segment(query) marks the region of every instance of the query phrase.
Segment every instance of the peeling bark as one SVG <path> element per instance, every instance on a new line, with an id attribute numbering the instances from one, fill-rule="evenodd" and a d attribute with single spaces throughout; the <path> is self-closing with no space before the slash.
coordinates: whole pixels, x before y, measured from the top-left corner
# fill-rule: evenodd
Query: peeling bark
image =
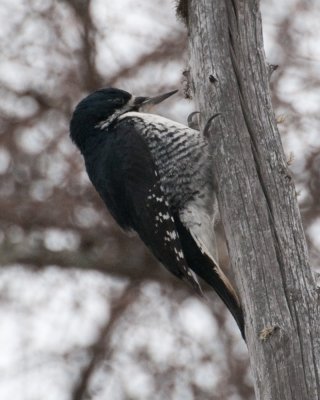
<path id="1" fill-rule="evenodd" d="M 213 158 L 213 167 L 221 217 L 225 230 L 232 269 L 245 312 L 246 334 L 257 399 L 307 400 L 320 398 L 320 352 L 319 295 L 308 260 L 308 253 L 293 181 L 288 169 L 272 107 L 269 89 L 269 69 L 265 59 L 263 44 L 261 18 L 258 1 L 220 0 L 188 0 L 188 18 L 191 86 L 196 88 L 194 95 L 201 113 L 203 128 L 212 114 L 221 113 L 210 125 L 208 132 Z"/>

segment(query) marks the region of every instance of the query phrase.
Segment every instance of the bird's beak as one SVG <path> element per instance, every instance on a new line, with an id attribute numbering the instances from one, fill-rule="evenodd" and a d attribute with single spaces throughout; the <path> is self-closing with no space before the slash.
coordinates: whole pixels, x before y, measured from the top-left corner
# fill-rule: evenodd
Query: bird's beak
<path id="1" fill-rule="evenodd" d="M 155 105 L 160 103 L 168 98 L 178 92 L 178 90 L 176 90 L 169 92 L 155 97 L 149 98 L 147 97 L 143 103 L 140 105 Z"/>
<path id="2" fill-rule="evenodd" d="M 170 92 L 153 97 L 136 97 L 134 103 L 135 107 L 136 107 L 141 111 L 147 111 L 153 106 L 160 103 L 168 98 L 174 94 L 178 92 L 178 90 L 175 90 Z"/>

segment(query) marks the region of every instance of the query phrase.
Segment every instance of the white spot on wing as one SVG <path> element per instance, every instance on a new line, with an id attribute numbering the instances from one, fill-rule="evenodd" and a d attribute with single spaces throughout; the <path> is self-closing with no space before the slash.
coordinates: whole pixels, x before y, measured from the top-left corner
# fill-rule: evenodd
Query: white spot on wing
<path id="1" fill-rule="evenodd" d="M 177 235 L 175 231 L 174 230 L 172 231 L 166 231 L 166 237 L 170 238 L 168 239 L 171 240 L 169 239 L 173 240 L 177 239 Z"/>

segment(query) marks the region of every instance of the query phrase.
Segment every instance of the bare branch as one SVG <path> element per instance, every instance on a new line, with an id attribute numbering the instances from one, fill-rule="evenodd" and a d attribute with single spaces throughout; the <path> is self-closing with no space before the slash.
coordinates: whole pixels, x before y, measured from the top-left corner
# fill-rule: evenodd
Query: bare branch
<path id="1" fill-rule="evenodd" d="M 73 390 L 71 397 L 72 400 L 82 400 L 86 398 L 86 394 L 89 388 L 91 378 L 101 361 L 105 362 L 110 358 L 111 350 L 108 345 L 108 342 L 112 334 L 114 328 L 129 307 L 133 304 L 139 293 L 139 286 L 135 283 L 130 283 L 124 290 L 119 298 L 114 301 L 111 308 L 111 312 L 109 317 L 101 328 L 96 340 L 89 350 L 89 360 L 86 366 L 82 370 Z"/>

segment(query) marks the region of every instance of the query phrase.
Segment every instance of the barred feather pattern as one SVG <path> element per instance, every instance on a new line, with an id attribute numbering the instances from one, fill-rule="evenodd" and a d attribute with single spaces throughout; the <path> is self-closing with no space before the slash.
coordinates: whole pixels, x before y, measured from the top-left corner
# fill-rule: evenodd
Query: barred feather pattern
<path id="1" fill-rule="evenodd" d="M 170 205 L 175 210 L 182 210 L 191 199 L 208 197 L 212 199 L 214 193 L 212 175 L 211 177 L 208 149 L 208 145 L 200 132 L 178 123 L 159 116 L 149 114 L 134 112 L 127 112 L 120 119 L 131 118 L 146 141 L 151 152 L 157 168 L 162 185 Z M 208 213 L 212 214 L 214 210 L 207 209 Z"/>
<path id="2" fill-rule="evenodd" d="M 181 220 L 188 229 L 202 250 L 217 264 L 217 258 L 216 241 L 214 231 L 214 224 L 217 213 L 217 204 L 214 189 L 212 173 L 210 167 L 208 144 L 200 132 L 177 122 L 155 115 L 137 112 L 129 112 L 122 115 L 119 120 L 129 119 L 145 139 L 151 152 L 156 165 L 162 187 L 172 211 L 178 213 Z"/>

